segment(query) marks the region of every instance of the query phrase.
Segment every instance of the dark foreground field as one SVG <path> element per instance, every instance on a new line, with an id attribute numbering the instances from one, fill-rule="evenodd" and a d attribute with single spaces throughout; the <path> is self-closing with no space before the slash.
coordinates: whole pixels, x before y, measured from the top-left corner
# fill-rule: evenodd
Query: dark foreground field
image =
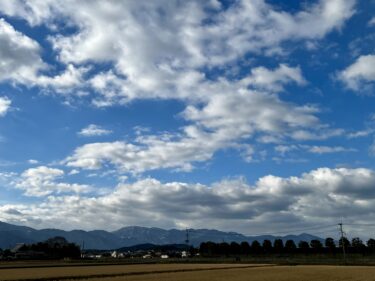
<path id="1" fill-rule="evenodd" d="M 249 280 L 260 281 L 286 280 L 291 281 L 303 281 L 312 280 L 316 281 L 353 280 L 375 280 L 375 267 L 363 266 L 333 266 L 329 265 L 289 266 L 266 264 L 146 264 L 140 265 L 118 265 L 84 266 L 46 267 L 14 268 L 0 269 L 0 280 L 45 280 L 60 280 L 119 281 L 191 281 L 195 280 L 204 281 L 245 281 Z"/>

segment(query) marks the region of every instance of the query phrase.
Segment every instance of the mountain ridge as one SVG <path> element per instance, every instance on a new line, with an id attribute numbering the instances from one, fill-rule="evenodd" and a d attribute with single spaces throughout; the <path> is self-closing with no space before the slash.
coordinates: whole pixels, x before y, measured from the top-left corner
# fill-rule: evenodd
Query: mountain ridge
<path id="1" fill-rule="evenodd" d="M 103 230 L 94 230 L 88 231 L 76 229 L 67 231 L 54 228 L 40 229 L 0 222 L 0 248 L 10 248 L 19 243 L 33 243 L 40 242 L 55 236 L 61 236 L 65 238 L 69 241 L 77 244 L 87 249 L 92 249 L 105 250 L 122 248 L 142 244 L 166 245 L 167 244 L 181 244 L 185 243 L 186 237 L 186 230 L 173 229 L 164 229 L 156 227 L 126 226 L 112 232 Z M 221 242 L 241 242 L 246 241 L 250 243 L 255 240 L 261 241 L 268 239 L 272 241 L 279 238 L 285 241 L 291 239 L 297 243 L 303 240 L 308 241 L 315 239 L 323 241 L 322 238 L 306 233 L 302 233 L 298 235 L 291 235 L 279 236 L 271 235 L 247 236 L 233 231 L 227 232 L 214 229 L 189 229 L 189 245 L 199 246 L 203 242 L 211 241 L 216 243 Z"/>

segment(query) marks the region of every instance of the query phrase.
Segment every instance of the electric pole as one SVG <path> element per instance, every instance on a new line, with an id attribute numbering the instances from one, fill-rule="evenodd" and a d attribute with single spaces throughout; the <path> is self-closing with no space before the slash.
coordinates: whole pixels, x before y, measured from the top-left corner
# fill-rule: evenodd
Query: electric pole
<path id="1" fill-rule="evenodd" d="M 346 261 L 346 257 L 345 244 L 344 237 L 343 224 L 342 222 L 338 224 L 340 229 L 341 239 L 342 248 L 343 252 L 343 256 L 345 263 Z"/>
<path id="2" fill-rule="evenodd" d="M 186 238 L 185 242 L 188 247 L 189 247 L 189 229 L 186 228 Z"/>

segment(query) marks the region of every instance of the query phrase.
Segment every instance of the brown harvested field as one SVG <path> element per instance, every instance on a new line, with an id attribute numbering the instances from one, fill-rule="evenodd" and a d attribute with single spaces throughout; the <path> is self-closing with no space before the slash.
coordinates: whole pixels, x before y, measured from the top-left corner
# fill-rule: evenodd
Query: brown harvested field
<path id="1" fill-rule="evenodd" d="M 54 280 L 52 279 L 65 280 L 70 277 L 73 278 L 91 277 L 100 276 L 100 277 L 111 276 L 138 275 L 155 274 L 163 272 L 188 271 L 195 271 L 207 269 L 209 270 L 216 269 L 236 268 L 254 266 L 262 266 L 260 265 L 232 264 L 144 264 L 140 265 L 121 265 L 75 266 L 53 267 L 43 267 L 37 268 L 33 267 L 27 268 L 12 268 L 0 269 L 0 281 L 7 280 Z"/>
<path id="2" fill-rule="evenodd" d="M 349 281 L 362 281 L 375 280 L 375 267 L 347 266 L 272 266 L 268 267 L 259 267 L 239 269 L 212 270 L 208 271 L 185 272 L 171 273 L 166 273 L 138 276 L 127 276 L 112 278 L 88 279 L 91 281 L 173 281 L 277 281 L 337 281 L 342 280 Z"/>
<path id="3" fill-rule="evenodd" d="M 222 281 L 271 281 L 275 280 L 282 281 L 319 281 L 354 280 L 358 281 L 371 280 L 375 280 L 375 267 L 363 266 L 289 266 L 234 264 L 155 264 L 151 265 L 120 265 L 67 267 L 0 269 L 0 280 L 66 280 L 111 281 Z"/>

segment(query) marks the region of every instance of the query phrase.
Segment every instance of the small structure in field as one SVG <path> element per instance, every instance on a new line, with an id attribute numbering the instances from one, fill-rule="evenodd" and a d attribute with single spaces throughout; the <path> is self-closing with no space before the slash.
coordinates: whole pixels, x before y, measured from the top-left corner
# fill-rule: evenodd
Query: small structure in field
<path id="1" fill-rule="evenodd" d="M 188 256 L 188 255 L 187 251 L 182 251 L 181 254 L 181 258 L 187 258 Z"/>
<path id="2" fill-rule="evenodd" d="M 152 255 L 150 254 L 146 254 L 145 256 L 144 254 L 142 258 L 144 259 L 148 259 L 152 258 Z"/>
<path id="3" fill-rule="evenodd" d="M 117 251 L 113 251 L 111 254 L 111 257 L 114 258 L 118 258 L 119 256 Z"/>

